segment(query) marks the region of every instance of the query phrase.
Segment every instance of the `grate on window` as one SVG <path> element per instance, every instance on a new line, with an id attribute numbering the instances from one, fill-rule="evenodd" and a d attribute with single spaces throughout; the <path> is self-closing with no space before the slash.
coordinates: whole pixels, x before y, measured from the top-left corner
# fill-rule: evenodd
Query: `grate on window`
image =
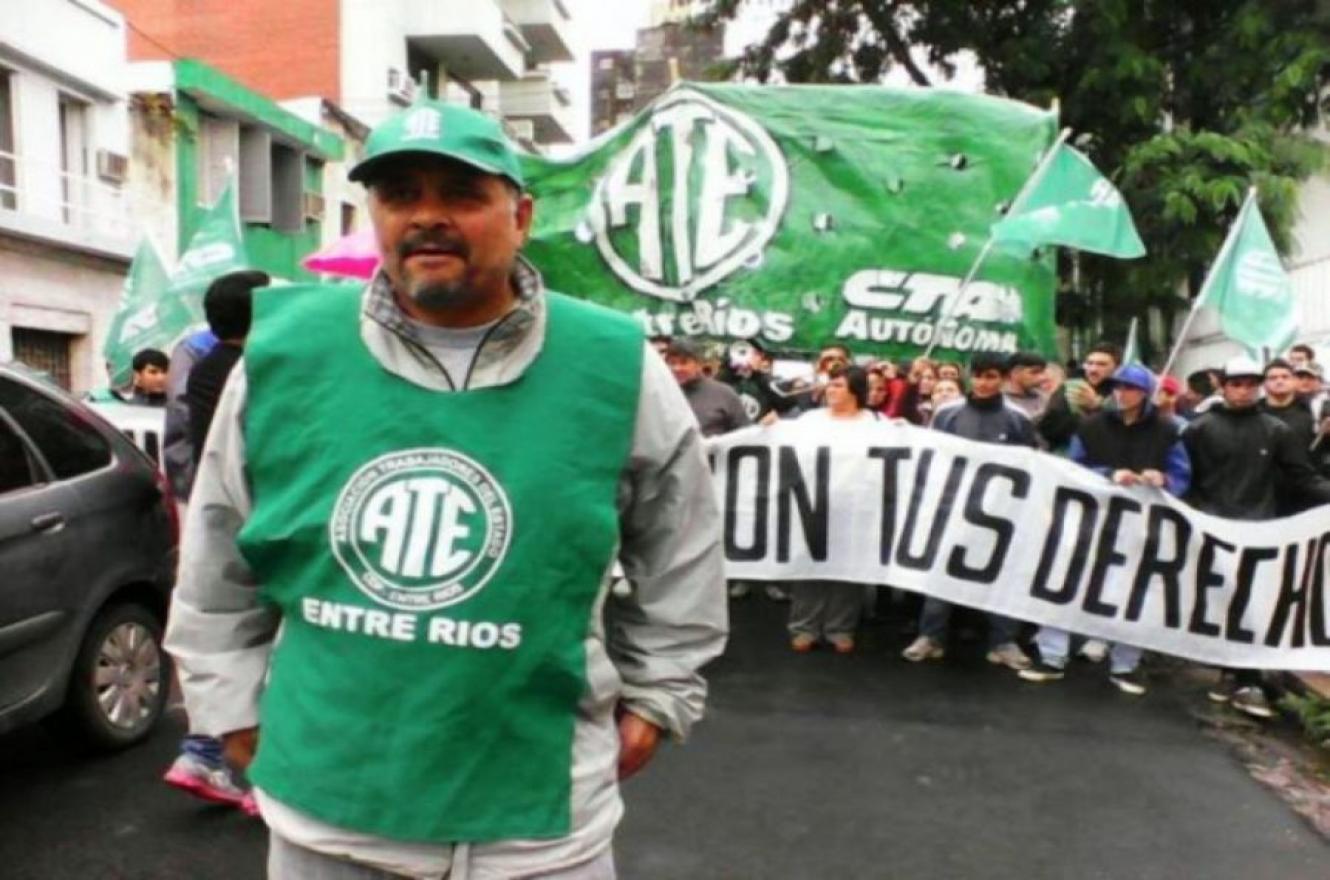
<path id="1" fill-rule="evenodd" d="M 27 328 L 14 327 L 12 331 L 13 350 L 15 359 L 34 369 L 48 374 L 54 382 L 66 390 L 72 390 L 71 373 L 71 343 L 74 337 L 68 334 Z"/>

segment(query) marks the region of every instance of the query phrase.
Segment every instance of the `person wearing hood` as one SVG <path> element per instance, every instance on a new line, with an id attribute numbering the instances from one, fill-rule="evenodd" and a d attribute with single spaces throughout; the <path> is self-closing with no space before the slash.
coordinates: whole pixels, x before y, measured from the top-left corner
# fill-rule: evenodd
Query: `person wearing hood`
<path id="1" fill-rule="evenodd" d="M 1191 464 L 1176 421 L 1162 415 L 1152 401 L 1157 386 L 1154 375 L 1141 364 L 1129 364 L 1115 370 L 1110 381 L 1112 404 L 1087 417 L 1070 443 L 1069 458 L 1124 487 L 1142 485 L 1157 488 L 1176 496 L 1186 493 L 1191 479 Z M 1064 678 L 1072 634 L 1052 626 L 1042 626 L 1036 639 L 1041 659 L 1029 668 L 1018 673 L 1023 680 L 1044 683 Z M 1137 647 L 1118 643 L 1110 646 L 1110 682 L 1123 693 L 1140 696 L 1147 688 L 1137 669 L 1143 652 Z"/>
<path id="2" fill-rule="evenodd" d="M 1314 504 L 1330 504 L 1330 481 L 1316 473 L 1308 460 L 1307 443 L 1275 416 L 1262 412 L 1258 404 L 1263 372 L 1261 366 L 1247 357 L 1237 357 L 1225 364 L 1221 382 L 1222 404 L 1211 408 L 1189 425 L 1182 435 L 1192 462 L 1194 477 L 1186 500 L 1202 512 L 1238 520 L 1261 521 L 1279 517 L 1284 506 L 1296 500 Z M 1208 692 L 1212 702 L 1229 703 L 1241 712 L 1264 719 L 1274 715 L 1263 689 L 1261 671 L 1224 669 L 1218 683 Z"/>

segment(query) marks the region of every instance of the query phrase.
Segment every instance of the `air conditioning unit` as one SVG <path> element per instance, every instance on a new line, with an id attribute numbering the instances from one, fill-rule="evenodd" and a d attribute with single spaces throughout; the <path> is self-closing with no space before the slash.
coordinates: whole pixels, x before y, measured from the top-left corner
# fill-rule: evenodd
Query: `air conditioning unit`
<path id="1" fill-rule="evenodd" d="M 409 105 L 414 101 L 418 87 L 416 83 L 404 69 L 390 66 L 387 70 L 387 95 L 389 99 L 404 106 Z"/>
<path id="2" fill-rule="evenodd" d="M 323 221 L 325 214 L 325 200 L 322 194 L 306 192 L 303 195 L 303 215 L 307 220 Z"/>
<path id="3" fill-rule="evenodd" d="M 125 181 L 128 171 L 128 157 L 105 149 L 96 151 L 96 167 L 99 178 L 109 182 L 119 184 Z"/>

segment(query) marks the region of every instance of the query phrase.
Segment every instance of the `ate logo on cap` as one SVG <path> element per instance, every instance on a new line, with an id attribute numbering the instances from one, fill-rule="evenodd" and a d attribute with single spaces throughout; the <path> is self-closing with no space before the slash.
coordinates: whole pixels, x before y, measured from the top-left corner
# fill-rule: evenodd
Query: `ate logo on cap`
<path id="1" fill-rule="evenodd" d="M 404 121 L 403 140 L 435 140 L 441 136 L 442 116 L 439 111 L 429 108 L 420 108 L 410 113 Z"/>

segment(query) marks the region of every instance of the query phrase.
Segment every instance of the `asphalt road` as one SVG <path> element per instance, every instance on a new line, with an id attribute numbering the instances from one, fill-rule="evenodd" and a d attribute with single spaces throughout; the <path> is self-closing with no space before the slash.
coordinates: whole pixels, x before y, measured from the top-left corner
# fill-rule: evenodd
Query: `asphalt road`
<path id="1" fill-rule="evenodd" d="M 628 812 L 615 845 L 624 880 L 701 880 L 705 878 L 1243 878 L 1320 879 L 1330 876 L 1330 846 L 1252 778 L 1222 745 L 1202 733 L 1192 715 L 1203 696 L 1158 671 L 1151 692 L 1138 700 L 1119 695 L 1104 680 L 1102 667 L 1078 664 L 1072 677 L 1057 685 L 1032 686 L 983 663 L 976 646 L 964 646 L 944 663 L 918 668 L 897 658 L 903 641 L 892 623 L 869 626 L 857 656 L 794 655 L 785 647 L 781 606 L 754 597 L 733 605 L 735 631 L 730 652 L 713 669 L 710 715 L 685 748 L 668 747 L 626 790 Z M 31 880 L 241 880 L 261 877 L 266 837 L 261 825 L 230 810 L 198 804 L 158 783 L 183 725 L 177 715 L 145 746 L 111 758 L 79 758 L 34 727 L 0 738 L 0 879 Z"/>

